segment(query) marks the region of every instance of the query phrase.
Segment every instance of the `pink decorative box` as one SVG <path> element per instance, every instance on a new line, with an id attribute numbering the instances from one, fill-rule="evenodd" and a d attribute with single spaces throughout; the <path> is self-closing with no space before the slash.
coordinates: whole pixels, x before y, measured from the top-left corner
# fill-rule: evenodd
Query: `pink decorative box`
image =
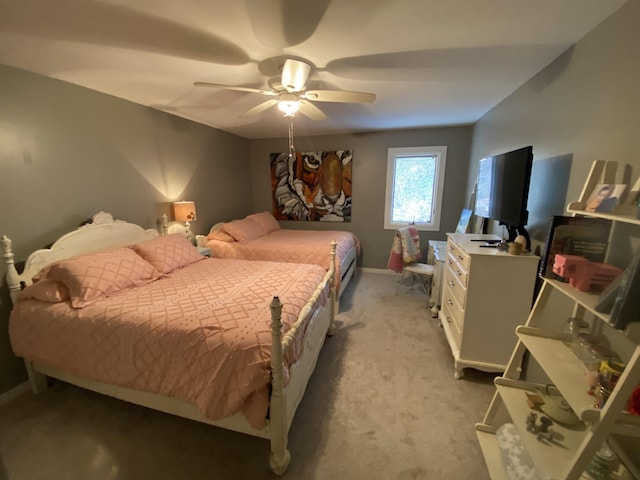
<path id="1" fill-rule="evenodd" d="M 622 270 L 614 266 L 608 264 L 591 262 L 583 257 L 572 255 L 556 254 L 554 258 L 553 272 L 561 277 L 569 280 L 570 285 L 582 291 L 588 291 L 593 290 L 600 291 L 607 287 L 616 277 L 622 273 Z"/>

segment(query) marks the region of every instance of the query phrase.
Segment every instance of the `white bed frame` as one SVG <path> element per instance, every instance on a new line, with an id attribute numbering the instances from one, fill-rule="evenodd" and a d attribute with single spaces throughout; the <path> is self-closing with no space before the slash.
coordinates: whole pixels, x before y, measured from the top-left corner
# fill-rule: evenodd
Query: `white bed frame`
<path id="1" fill-rule="evenodd" d="M 336 245 L 334 241 L 331 246 L 331 268 L 301 312 L 297 322 L 282 336 L 281 303 L 277 296 L 271 302 L 272 351 L 271 356 L 272 377 L 269 416 L 266 426 L 260 430 L 252 428 L 241 413 L 216 421 L 209 420 L 194 406 L 184 401 L 166 396 L 124 388 L 77 377 L 46 365 L 24 360 L 32 390 L 37 394 L 47 390 L 47 377 L 55 378 L 80 387 L 146 407 L 216 426 L 271 440 L 271 449 L 269 463 L 273 472 L 281 476 L 286 470 L 290 461 L 290 453 L 287 448 L 288 432 L 296 410 L 303 396 L 309 379 L 313 371 L 326 336 L 333 334 L 333 322 L 336 312 L 335 308 L 334 263 Z M 55 261 L 78 255 L 131 244 L 160 235 L 156 230 L 146 230 L 137 225 L 113 219 L 109 213 L 101 212 L 93 216 L 93 222 L 64 235 L 49 248 L 35 251 L 28 258 L 23 272 L 19 274 L 15 267 L 11 240 L 4 235 L 0 240 L 7 271 L 6 277 L 14 305 L 21 289 L 30 284 L 33 276 L 43 267 Z M 313 309 L 313 304 L 322 293 L 325 285 L 330 284 L 331 296 L 323 308 L 315 311 L 307 328 L 302 355 L 290 368 L 290 380 L 285 387 L 283 375 L 283 357 L 291 346 L 296 332 L 301 324 L 301 318 Z"/>

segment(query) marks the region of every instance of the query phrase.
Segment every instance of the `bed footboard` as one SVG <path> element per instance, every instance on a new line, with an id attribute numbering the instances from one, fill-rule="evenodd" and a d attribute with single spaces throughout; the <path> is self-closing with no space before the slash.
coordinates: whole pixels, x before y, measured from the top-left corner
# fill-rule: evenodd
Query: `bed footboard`
<path id="1" fill-rule="evenodd" d="M 270 305 L 271 309 L 272 350 L 271 355 L 272 379 L 272 390 L 270 400 L 270 438 L 271 442 L 270 467 L 273 472 L 278 475 L 284 474 L 290 462 L 290 453 L 287 447 L 289 426 L 305 391 L 309 379 L 314 369 L 325 335 L 333 333 L 333 322 L 335 315 L 336 294 L 335 287 L 335 257 L 337 244 L 334 240 L 331 245 L 331 255 L 330 270 L 326 273 L 322 285 L 317 288 L 312 297 L 302 309 L 296 322 L 283 337 L 281 316 L 282 304 L 278 296 L 274 297 Z M 291 368 L 301 367 L 296 370 L 295 381 L 293 377 L 285 389 L 283 371 L 285 353 L 290 349 L 296 333 L 307 315 L 312 315 L 306 332 L 305 345 L 302 355 Z M 318 316 L 312 311 L 312 307 L 324 289 L 326 282 L 330 288 L 330 296 L 324 309 Z M 311 325 L 317 321 L 317 325 Z"/>

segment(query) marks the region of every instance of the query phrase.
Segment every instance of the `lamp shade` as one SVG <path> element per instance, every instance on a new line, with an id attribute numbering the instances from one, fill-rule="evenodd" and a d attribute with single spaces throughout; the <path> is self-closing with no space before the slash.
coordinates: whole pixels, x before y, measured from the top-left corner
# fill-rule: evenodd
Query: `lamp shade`
<path id="1" fill-rule="evenodd" d="M 195 202 L 191 201 L 180 201 L 173 203 L 173 209 L 175 221 L 184 222 L 189 222 L 197 220 L 196 213 L 196 207 Z"/>

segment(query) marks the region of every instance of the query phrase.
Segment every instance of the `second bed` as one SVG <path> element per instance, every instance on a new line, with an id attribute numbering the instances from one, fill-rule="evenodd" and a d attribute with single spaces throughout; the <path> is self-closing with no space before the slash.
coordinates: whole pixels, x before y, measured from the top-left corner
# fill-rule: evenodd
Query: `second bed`
<path id="1" fill-rule="evenodd" d="M 331 230 L 304 230 L 282 229 L 276 219 L 268 212 L 249 215 L 243 219 L 217 224 L 212 227 L 208 235 L 196 235 L 198 246 L 210 248 L 212 256 L 219 258 L 270 261 L 292 263 L 317 264 L 328 270 L 329 260 L 326 254 L 326 246 L 333 241 L 337 243 L 335 260 L 336 276 L 335 281 L 338 294 L 340 297 L 355 272 L 360 247 L 360 243 L 356 235 L 350 232 Z"/>

